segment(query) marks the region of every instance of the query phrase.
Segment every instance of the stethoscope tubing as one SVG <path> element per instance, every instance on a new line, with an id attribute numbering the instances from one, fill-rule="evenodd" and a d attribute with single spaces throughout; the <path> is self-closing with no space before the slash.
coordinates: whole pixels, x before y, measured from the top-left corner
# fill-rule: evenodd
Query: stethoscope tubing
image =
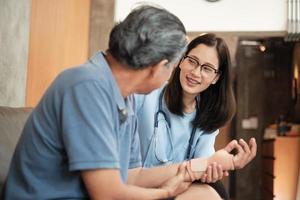
<path id="1" fill-rule="evenodd" d="M 158 121 L 159 114 L 163 114 L 162 115 L 167 123 L 168 127 L 169 127 L 168 132 L 168 136 L 170 140 L 171 150 L 171 151 L 173 155 L 174 145 L 173 147 L 172 137 L 169 129 L 171 128 L 169 118 L 168 118 L 166 113 L 164 112 L 162 107 L 163 101 L 163 97 L 165 89 L 165 87 L 161 92 L 159 96 L 159 103 L 158 110 L 155 114 L 154 123 L 154 132 L 153 137 L 158 138 L 157 137 L 157 132 L 159 120 Z M 187 159 L 191 159 L 191 150 L 197 127 L 193 127 L 190 137 L 189 142 L 186 158 Z M 155 155 L 158 160 L 164 163 L 170 161 L 172 161 L 174 156 L 169 160 L 165 160 L 158 157 L 156 152 L 155 151 Z M 146 155 L 148 154 L 149 148 L 148 150 Z M 152 141 L 153 138 L 150 140 Z"/>

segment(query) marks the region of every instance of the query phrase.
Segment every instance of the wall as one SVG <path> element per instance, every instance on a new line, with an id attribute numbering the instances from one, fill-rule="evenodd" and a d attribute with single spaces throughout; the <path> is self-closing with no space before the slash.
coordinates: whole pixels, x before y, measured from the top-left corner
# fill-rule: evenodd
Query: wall
<path id="1" fill-rule="evenodd" d="M 287 12 L 287 0 L 263 0 L 265 1 L 257 0 L 221 0 L 215 3 L 210 3 L 203 0 L 149 0 L 146 2 L 151 2 L 162 6 L 174 13 L 181 19 L 186 27 L 187 31 L 205 31 L 209 32 L 213 31 L 222 32 L 232 31 L 239 32 L 252 32 L 256 31 L 263 32 L 261 31 L 274 32 L 282 32 L 286 30 Z M 143 2 L 143 0 L 116 0 L 116 13 L 115 20 L 118 21 L 126 16 L 134 5 L 138 2 Z"/>
<path id="2" fill-rule="evenodd" d="M 297 89 L 298 87 L 297 101 L 295 105 L 295 109 L 293 115 L 294 113 L 294 121 L 298 123 L 300 123 L 300 73 L 299 68 L 300 70 L 300 42 L 298 42 L 295 46 L 293 55 L 294 55 L 293 61 L 293 65 L 298 67 L 298 73 L 299 71 L 298 78 L 298 82 Z M 300 188 L 300 185 L 299 186 Z"/>
<path id="3" fill-rule="evenodd" d="M 236 58 L 237 62 L 236 88 L 237 96 L 236 132 L 235 137 L 244 139 L 248 141 L 250 137 L 255 137 L 258 145 L 258 149 L 256 157 L 248 166 L 241 170 L 235 171 L 234 186 L 232 191 L 236 200 L 257 200 L 261 199 L 261 147 L 264 130 L 267 126 L 276 121 L 280 115 L 288 115 L 291 107 L 291 85 L 292 57 L 293 43 L 286 43 L 280 38 L 272 38 L 267 40 L 263 39 L 261 41 L 265 44 L 266 48 L 265 52 L 261 52 L 257 46 L 249 46 L 239 45 Z M 258 129 L 245 129 L 241 126 L 242 120 L 256 115 L 258 119 Z"/>
<path id="4" fill-rule="evenodd" d="M 89 55 L 93 55 L 96 51 L 103 50 L 103 51 L 107 49 L 108 47 L 109 34 L 114 24 L 113 20 L 114 18 L 114 11 L 115 1 L 113 0 L 91 0 L 90 26 L 89 43 Z"/>
<path id="5" fill-rule="evenodd" d="M 0 0 L 0 72 L 0 106 L 6 106 L 21 107 L 25 105 L 25 96 L 26 80 L 27 68 L 28 54 L 29 32 L 29 24 L 31 5 L 31 0 Z"/>
<path id="6" fill-rule="evenodd" d="M 44 92 L 59 73 L 67 68 L 80 64 L 86 61 L 88 57 L 89 41 L 90 0 L 78 0 L 74 1 L 64 0 L 32 0 L 32 6 L 30 32 L 29 54 L 27 83 L 26 94 L 26 106 L 34 107 L 39 101 Z"/>
<path id="7" fill-rule="evenodd" d="M 27 106 L 34 106 L 46 88 L 56 75 L 63 69 L 70 66 L 84 62 L 88 56 L 93 54 L 97 51 L 107 49 L 109 33 L 113 25 L 114 7 L 114 0 L 107 1 L 105 0 L 75 1 L 71 3 L 67 1 L 40 0 L 36 1 L 26 0 L 0 0 L 0 102 L 0 106 L 7 106 L 20 107 L 25 106 L 25 98 L 27 89 Z M 29 35 L 32 37 L 29 46 Z M 32 10 L 33 21 L 30 20 Z M 51 5 L 44 7 L 48 2 Z M 32 25 L 32 30 L 30 33 L 30 25 Z M 77 27 L 79 31 L 74 31 Z M 48 21 L 44 24 L 42 21 Z M 29 71 L 27 67 L 29 63 Z M 90 24 L 90 29 L 87 25 Z M 28 50 L 31 49 L 31 54 Z"/>

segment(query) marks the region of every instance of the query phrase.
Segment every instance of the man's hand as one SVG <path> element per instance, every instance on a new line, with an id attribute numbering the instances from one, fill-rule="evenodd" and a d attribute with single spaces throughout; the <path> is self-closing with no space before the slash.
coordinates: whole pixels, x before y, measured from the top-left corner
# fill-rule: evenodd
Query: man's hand
<path id="1" fill-rule="evenodd" d="M 213 183 L 217 181 L 222 179 L 224 175 L 225 176 L 228 176 L 229 174 L 227 170 L 225 172 L 223 169 L 222 165 L 218 164 L 215 162 L 213 163 L 207 167 L 207 169 L 204 174 L 203 174 L 201 178 L 201 182 L 206 183 Z"/>
<path id="2" fill-rule="evenodd" d="M 171 197 L 174 197 L 186 191 L 191 183 L 192 182 L 185 182 L 185 176 L 187 165 L 186 161 L 185 163 L 184 161 L 179 167 L 178 171 L 175 177 L 172 178 L 165 182 L 161 187 L 161 189 L 165 189 L 168 193 L 169 195 L 167 196 Z"/>
<path id="3" fill-rule="evenodd" d="M 233 155 L 229 153 L 236 145 L 238 145 L 236 141 L 232 141 L 227 147 L 218 151 L 208 158 L 199 158 L 193 159 L 188 162 L 187 171 L 186 181 L 190 181 L 192 182 L 196 180 L 200 180 L 203 182 L 214 182 L 221 179 L 225 173 L 225 175 L 229 175 L 228 174 L 227 170 L 233 170 L 234 168 Z M 225 170 L 225 172 L 222 171 Z"/>

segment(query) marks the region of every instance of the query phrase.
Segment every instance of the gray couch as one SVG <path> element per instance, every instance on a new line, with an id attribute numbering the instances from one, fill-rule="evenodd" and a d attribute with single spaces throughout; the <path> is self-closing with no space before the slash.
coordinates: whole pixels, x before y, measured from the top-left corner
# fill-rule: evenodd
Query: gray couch
<path id="1" fill-rule="evenodd" d="M 20 108 L 4 107 L 0 106 L 0 194 L 2 189 L 5 178 L 7 174 L 11 158 L 14 151 L 15 147 L 24 125 L 28 117 L 32 110 L 31 108 Z"/>

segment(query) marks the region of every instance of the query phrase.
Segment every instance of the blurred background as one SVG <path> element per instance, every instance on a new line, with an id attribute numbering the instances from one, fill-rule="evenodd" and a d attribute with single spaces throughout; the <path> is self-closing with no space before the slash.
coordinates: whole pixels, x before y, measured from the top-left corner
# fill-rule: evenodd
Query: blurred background
<path id="1" fill-rule="evenodd" d="M 237 112 L 235 117 L 232 121 L 222 128 L 216 143 L 216 149 L 224 147 L 231 139 L 240 138 L 247 140 L 252 137 L 256 138 L 258 145 L 258 152 L 256 158 L 245 168 L 231 173 L 223 181 L 233 200 L 262 200 L 269 199 L 292 200 L 300 200 L 300 178 L 299 174 L 300 152 L 300 105 L 299 101 L 300 89 L 299 77 L 300 55 L 300 0 L 167 0 L 137 1 L 129 0 L 0 0 L 0 106 L 19 107 L 34 107 L 46 89 L 59 72 L 69 67 L 83 63 L 93 54 L 97 51 L 107 49 L 109 33 L 114 24 L 121 20 L 136 6 L 142 2 L 146 2 L 164 7 L 178 16 L 183 22 L 186 27 L 190 39 L 205 32 L 213 32 L 224 38 L 229 47 L 233 66 L 233 75 L 234 89 L 237 101 Z"/>

